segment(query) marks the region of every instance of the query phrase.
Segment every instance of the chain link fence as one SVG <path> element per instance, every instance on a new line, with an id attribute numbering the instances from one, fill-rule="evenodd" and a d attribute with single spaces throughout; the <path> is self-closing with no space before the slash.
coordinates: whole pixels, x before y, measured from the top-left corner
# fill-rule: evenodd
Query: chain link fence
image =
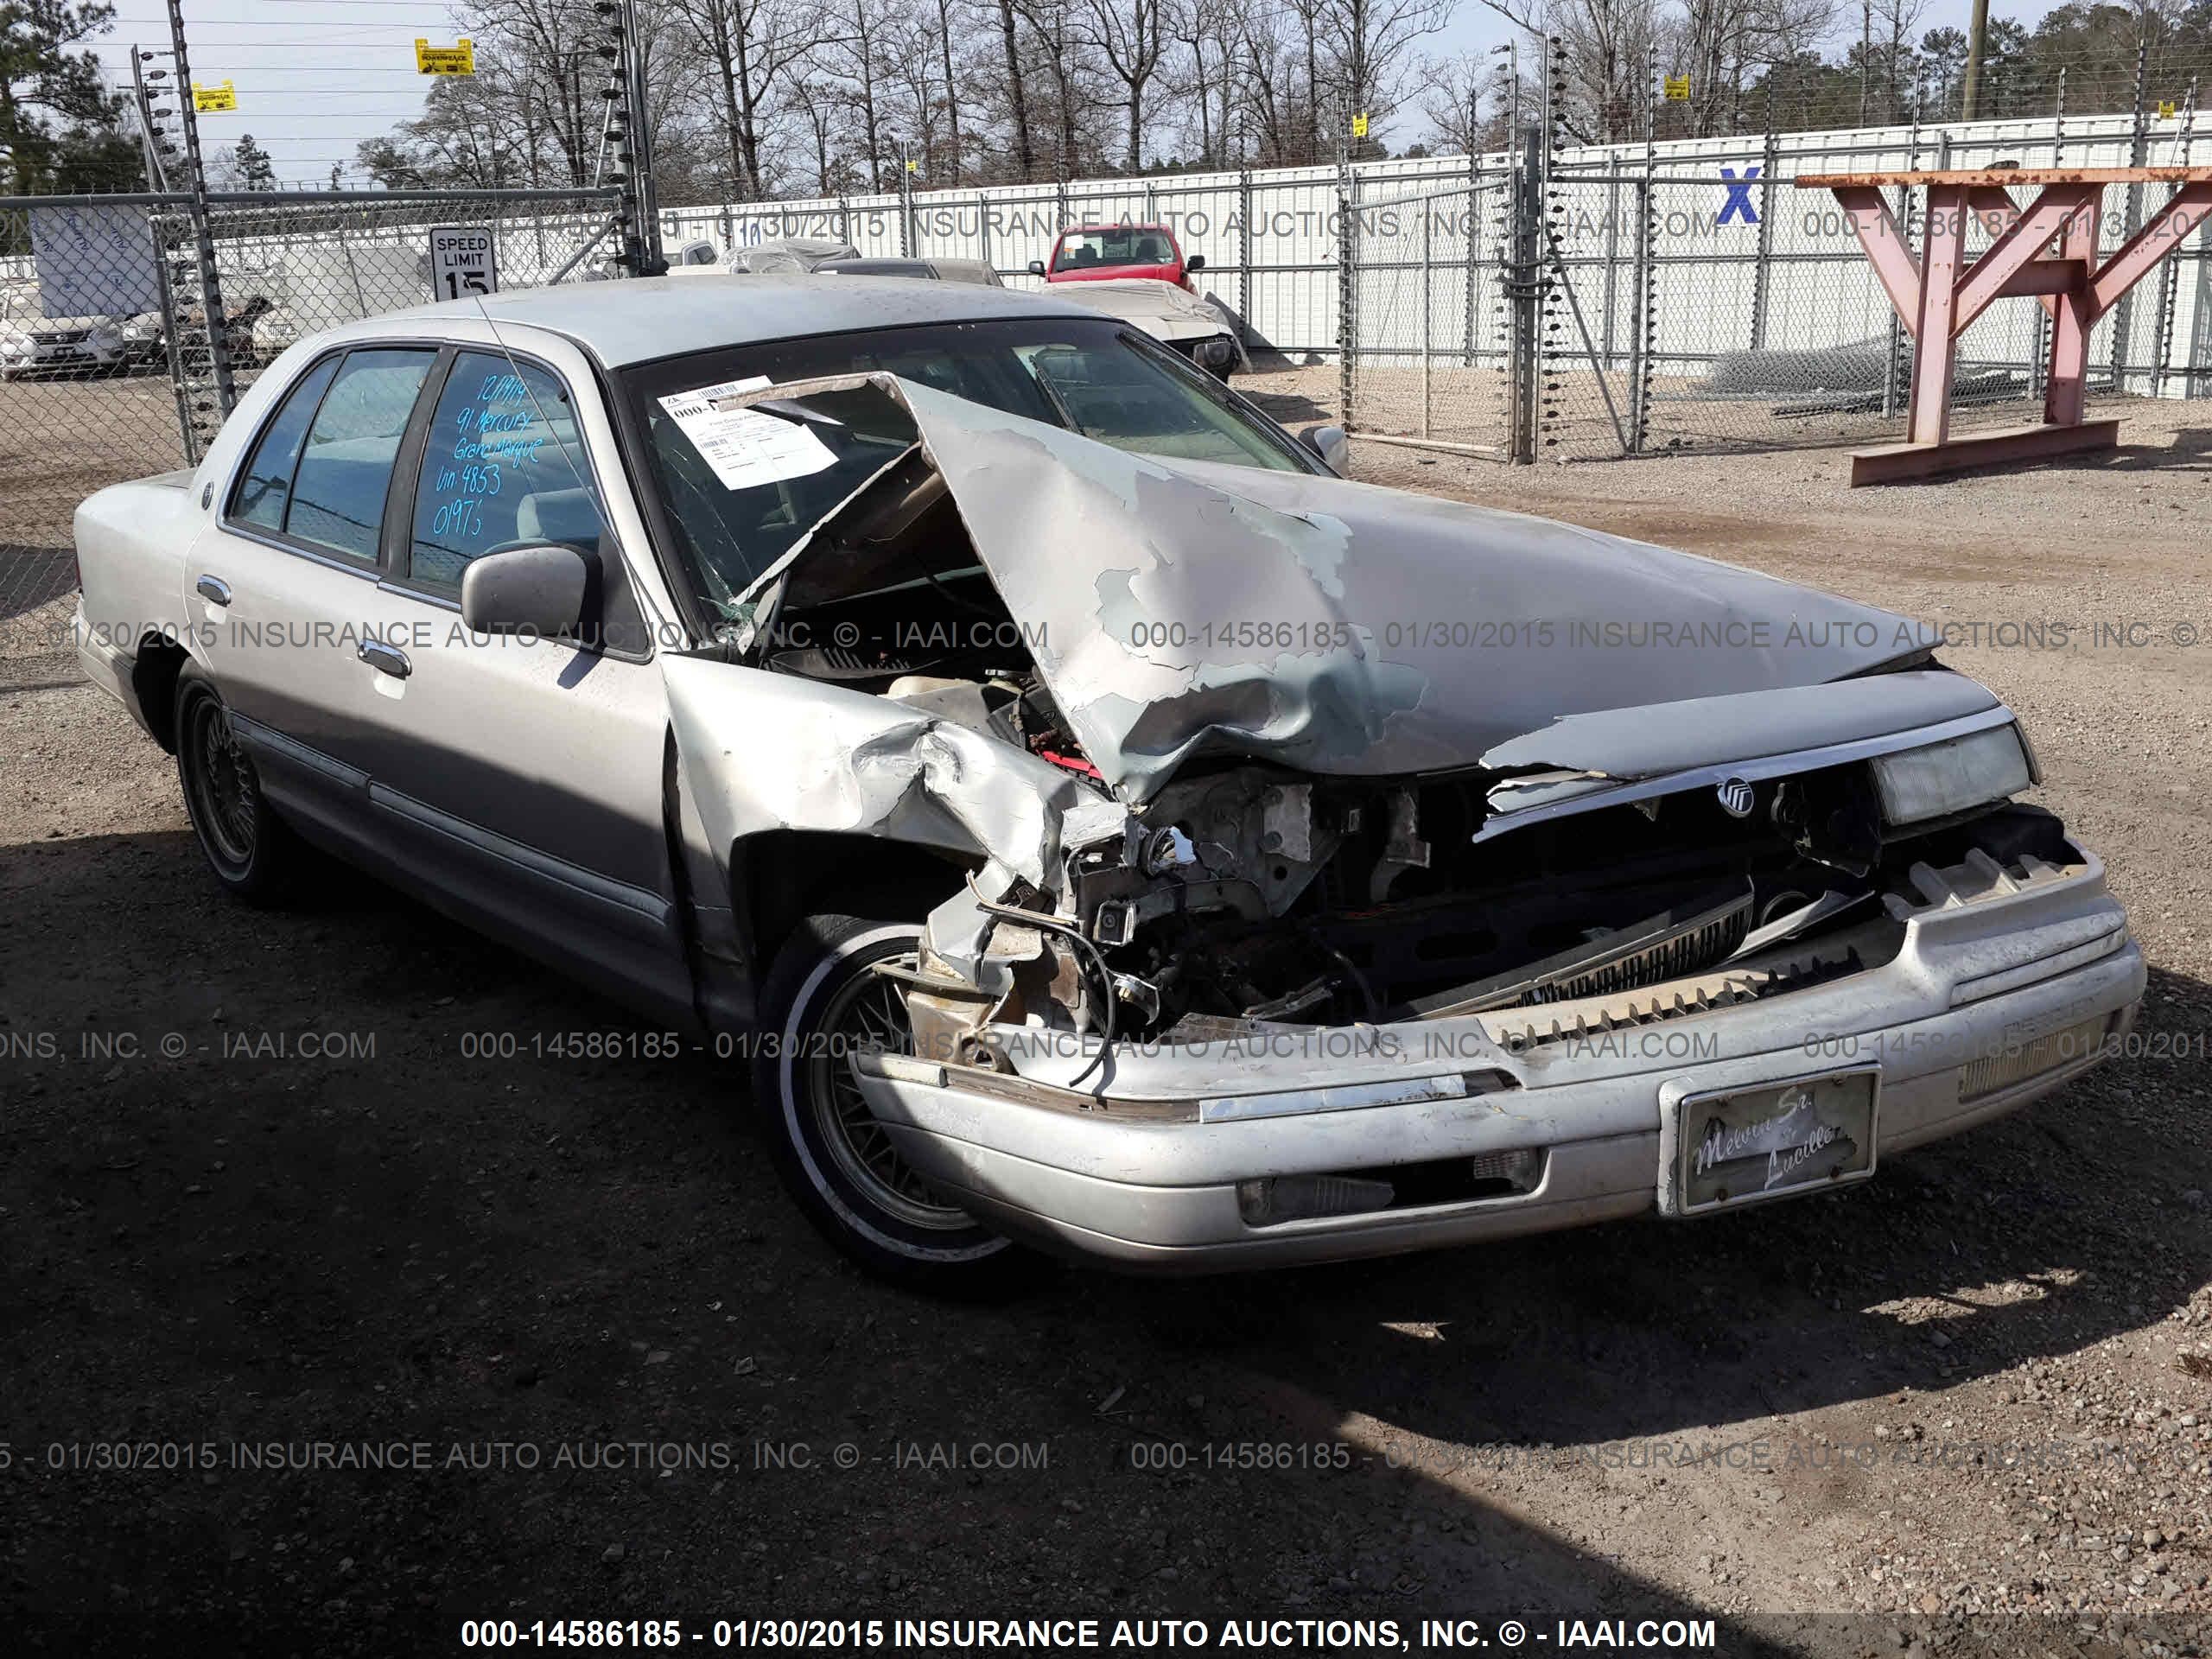
<path id="1" fill-rule="evenodd" d="M 618 198 L 611 190 L 463 194 L 444 193 L 219 198 L 207 217 L 223 327 L 211 340 L 189 199 L 176 195 L 0 199 L 0 685 L 71 677 L 66 632 L 76 580 L 71 523 L 76 505 L 105 485 L 192 466 L 227 415 L 215 358 L 219 346 L 234 398 L 296 340 L 344 323 L 452 296 L 432 293 L 429 231 L 452 225 L 490 232 L 501 286 L 517 288 L 616 275 L 608 238 Z"/>
<path id="2" fill-rule="evenodd" d="M 162 289 L 150 228 L 162 198 L 0 200 L 0 683 L 65 673 L 66 599 L 77 587 L 71 529 L 75 505 L 92 492 L 117 480 L 161 473 L 183 464 L 179 404 L 162 341 Z"/>
<path id="3" fill-rule="evenodd" d="M 1347 182 L 1344 331 L 1348 341 L 1340 402 L 1348 429 L 1377 440 L 1413 439 L 1502 458 L 1509 454 L 1516 407 L 1528 388 L 1514 384 L 1516 321 L 1516 176 L 1510 170 L 1471 168 L 1463 184 L 1444 190 L 1370 192 L 1356 177 Z"/>

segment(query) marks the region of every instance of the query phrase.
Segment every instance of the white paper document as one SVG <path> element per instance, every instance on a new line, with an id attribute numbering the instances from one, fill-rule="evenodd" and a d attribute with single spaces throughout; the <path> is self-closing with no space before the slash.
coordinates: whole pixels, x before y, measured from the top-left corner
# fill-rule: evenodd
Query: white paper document
<path id="1" fill-rule="evenodd" d="M 708 463 L 726 489 L 741 490 L 818 473 L 834 464 L 835 455 L 808 425 L 748 408 L 717 409 L 717 401 L 769 385 L 766 376 L 760 376 L 660 397 L 659 404 Z"/>

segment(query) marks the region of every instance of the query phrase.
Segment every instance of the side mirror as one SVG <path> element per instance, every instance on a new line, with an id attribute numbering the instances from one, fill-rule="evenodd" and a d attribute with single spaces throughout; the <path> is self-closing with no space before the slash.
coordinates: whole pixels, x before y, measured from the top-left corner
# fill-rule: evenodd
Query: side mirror
<path id="1" fill-rule="evenodd" d="M 1029 274 L 1039 278 L 1043 278 L 1047 275 L 1046 264 L 1041 259 L 1033 259 L 1028 263 L 1027 270 Z"/>
<path id="2" fill-rule="evenodd" d="M 571 547 L 544 543 L 513 547 L 480 556 L 465 567 L 460 588 L 462 621 L 473 632 L 488 634 L 531 634 L 548 639 L 574 632 L 580 624 L 588 573 L 583 558 Z"/>
<path id="3" fill-rule="evenodd" d="M 1349 462 L 1349 444 L 1347 434 L 1340 425 L 1324 425 L 1306 428 L 1300 435 L 1300 442 L 1334 473 L 1340 476 L 1347 475 Z"/>
<path id="4" fill-rule="evenodd" d="M 1196 271 L 1205 268 L 1206 262 L 1205 255 L 1193 255 L 1185 261 L 1185 267 L 1186 271 Z"/>

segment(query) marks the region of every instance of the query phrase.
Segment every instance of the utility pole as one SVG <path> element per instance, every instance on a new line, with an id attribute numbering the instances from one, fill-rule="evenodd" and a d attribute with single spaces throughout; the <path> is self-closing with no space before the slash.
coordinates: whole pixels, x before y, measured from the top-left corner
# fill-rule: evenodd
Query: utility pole
<path id="1" fill-rule="evenodd" d="M 1872 48 L 1872 0 L 1862 0 L 1862 47 L 1859 75 L 1859 126 L 1863 129 L 1867 125 Z"/>
<path id="2" fill-rule="evenodd" d="M 1962 93 L 1961 118 L 1966 121 L 1978 118 L 1980 81 L 1986 52 L 1988 16 L 1988 0 L 1974 0 L 1969 34 L 1969 48 L 1964 77 Z"/>

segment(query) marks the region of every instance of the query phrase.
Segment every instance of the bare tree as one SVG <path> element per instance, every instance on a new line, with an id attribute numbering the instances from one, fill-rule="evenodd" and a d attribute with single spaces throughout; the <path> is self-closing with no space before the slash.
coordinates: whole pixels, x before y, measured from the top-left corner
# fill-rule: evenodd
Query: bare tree
<path id="1" fill-rule="evenodd" d="M 1404 75 L 1414 67 L 1413 48 L 1421 40 L 1440 29 L 1451 16 L 1451 0 L 1323 0 L 1318 10 L 1319 29 L 1330 51 L 1338 130 L 1344 131 L 1352 116 L 1364 113 L 1377 122 L 1388 117 L 1402 100 Z"/>
<path id="2" fill-rule="evenodd" d="M 1494 142 L 1497 117 L 1484 118 L 1484 109 L 1501 103 L 1502 86 L 1497 59 L 1463 54 L 1446 61 L 1429 64 L 1426 79 L 1427 88 L 1419 104 L 1420 111 L 1433 131 L 1440 149 L 1472 155 L 1499 146 Z"/>
<path id="3" fill-rule="evenodd" d="M 1083 40 L 1095 49 L 1123 90 L 1126 115 L 1124 169 L 1132 174 L 1141 170 L 1146 96 L 1160 67 L 1166 49 L 1166 0 L 1081 0 Z"/>
<path id="4" fill-rule="evenodd" d="M 1560 114 L 1567 130 L 1584 142 L 1619 143 L 1641 135 L 1661 25 L 1656 0 L 1555 0 L 1547 8 L 1542 0 L 1484 0 L 1541 43 L 1548 30 L 1560 38 L 1566 59 L 1567 96 Z"/>
<path id="5" fill-rule="evenodd" d="M 762 158 L 762 125 L 766 105 L 781 81 L 822 44 L 826 28 L 821 12 L 804 0 L 663 0 L 676 21 L 710 65 L 717 93 L 717 116 L 725 137 L 734 183 L 743 199 L 760 199 L 768 194 Z"/>
<path id="6" fill-rule="evenodd" d="M 866 170 L 871 190 L 880 194 L 885 190 L 883 164 L 885 148 L 880 90 L 886 77 L 884 52 L 889 28 L 901 14 L 882 0 L 844 0 L 837 32 L 832 37 L 841 69 L 857 100 Z"/>
<path id="7" fill-rule="evenodd" d="M 1185 103 L 1197 118 L 1198 153 L 1203 162 L 1226 166 L 1233 163 L 1231 127 L 1238 91 L 1237 68 L 1244 10 L 1251 0 L 1170 0 L 1166 26 L 1172 41 L 1182 49 L 1180 57 L 1167 69 L 1168 92 Z"/>

